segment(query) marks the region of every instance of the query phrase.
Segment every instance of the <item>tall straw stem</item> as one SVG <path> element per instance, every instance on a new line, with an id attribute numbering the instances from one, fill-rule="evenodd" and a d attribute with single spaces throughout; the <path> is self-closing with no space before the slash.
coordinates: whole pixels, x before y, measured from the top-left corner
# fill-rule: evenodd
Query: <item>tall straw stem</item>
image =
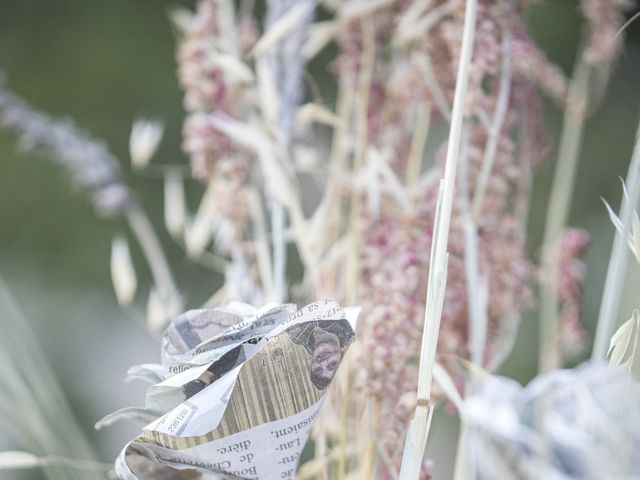
<path id="1" fill-rule="evenodd" d="M 568 97 L 556 166 L 548 204 L 543 245 L 543 250 L 548 258 L 544 260 L 543 268 L 547 281 L 541 288 L 539 370 L 543 373 L 558 368 L 561 362 L 558 337 L 559 329 L 557 279 L 557 265 L 551 259 L 551 252 L 557 248 L 567 221 L 572 196 L 574 189 L 575 179 L 586 114 L 588 89 L 591 68 L 580 54 L 575 70 Z"/>
<path id="2" fill-rule="evenodd" d="M 274 301 L 277 303 L 283 303 L 286 297 L 286 250 L 287 252 L 285 235 L 286 217 L 284 207 L 278 202 L 273 201 L 271 207 L 271 221 L 272 231 L 273 253 L 274 289 Z"/>
<path id="3" fill-rule="evenodd" d="M 456 83 L 444 176 L 439 196 L 433 242 L 431 248 L 431 258 L 428 281 L 425 317 L 420 359 L 416 410 L 407 435 L 400 474 L 400 480 L 414 480 L 418 479 L 430 426 L 433 407 L 430 396 L 437 343 L 446 283 L 448 258 L 447 249 L 452 212 L 456 175 L 461 146 L 464 116 L 464 111 L 475 32 L 478 1 L 474 0 L 467 0 L 462 43 Z"/>
<path id="4" fill-rule="evenodd" d="M 323 244 L 319 252 L 323 254 L 336 244 L 341 233 L 342 225 L 341 199 L 343 192 L 343 188 L 341 180 L 347 161 L 347 134 L 350 128 L 355 94 L 348 81 L 341 75 L 338 87 L 336 109 L 338 121 L 333 132 L 329 163 L 329 176 L 324 194 L 321 202 L 324 216 L 325 234 L 322 239 Z M 318 475 L 321 480 L 329 479 L 329 473 L 327 457 L 327 438 L 326 429 L 317 425 L 314 431 L 315 449 L 314 462 L 321 466 Z M 327 280 L 328 284 L 324 286 L 328 291 L 335 291 L 336 281 L 336 275 L 330 275 Z"/>
<path id="5" fill-rule="evenodd" d="M 427 291 L 427 300 L 433 298 L 438 278 L 446 272 L 447 248 L 452 213 L 453 197 L 458 163 L 460 152 L 464 115 L 464 105 L 468 84 L 469 70 L 475 32 L 475 23 L 477 11 L 477 0 L 468 0 L 466 6 L 464 29 L 460 61 L 457 78 L 452 117 L 445 167 L 445 171 L 442 190 L 442 201 L 440 214 L 435 225 L 434 240 L 432 247 L 432 262 L 430 268 Z M 419 398 L 428 398 L 432 380 L 432 373 L 435 356 L 435 349 L 437 342 L 437 336 L 430 338 L 423 336 L 420 364 L 420 371 L 418 389 Z M 429 330 L 429 325 L 425 325 L 423 334 Z M 437 322 L 439 327 L 440 318 L 436 318 Z M 425 351 L 429 351 L 429 355 L 425 356 Z"/>
<path id="6" fill-rule="evenodd" d="M 631 228 L 633 215 L 640 199 L 640 124 L 636 136 L 636 144 L 625 182 L 628 193 L 628 198 L 623 197 L 621 205 L 620 218 L 623 223 L 623 232 L 616 232 L 607 270 L 592 353 L 592 361 L 604 361 L 612 334 L 618 322 L 618 313 L 627 273 L 630 251 L 627 245 L 627 239 Z"/>
<path id="7" fill-rule="evenodd" d="M 357 90 L 355 99 L 356 115 L 355 121 L 357 140 L 353 159 L 352 176 L 357 177 L 366 159 L 368 140 L 368 119 L 370 95 L 372 76 L 375 58 L 375 45 L 373 24 L 371 18 L 367 17 L 362 20 L 363 36 L 364 41 L 361 67 L 358 78 Z M 347 304 L 352 305 L 356 304 L 360 266 L 361 240 L 358 221 L 361 216 L 362 203 L 357 190 L 352 190 L 350 200 L 349 225 L 348 230 L 349 247 L 346 270 L 346 296 Z M 339 439 L 338 480 L 344 480 L 346 472 L 346 451 L 347 445 L 348 403 L 343 398 L 343 404 L 341 408 L 341 417 Z M 352 353 L 347 353 L 345 370 L 350 371 L 349 365 Z M 347 373 L 346 378 L 345 391 L 349 391 L 350 377 Z"/>
<path id="8" fill-rule="evenodd" d="M 350 129 L 355 99 L 355 93 L 348 80 L 341 76 L 339 80 L 336 110 L 338 120 L 332 136 L 329 165 L 329 176 L 326 189 L 323 198 L 323 202 L 327 202 L 327 216 L 328 230 L 326 240 L 326 247 L 330 248 L 337 240 L 340 234 L 340 226 L 342 215 L 340 209 L 341 204 L 340 199 L 344 190 L 341 179 L 345 169 L 347 158 L 348 133 Z"/>
<path id="9" fill-rule="evenodd" d="M 424 105 L 420 104 L 416 108 L 416 123 L 415 132 L 413 136 L 408 159 L 405 178 L 405 183 L 410 192 L 413 192 L 418 182 L 422 168 L 422 162 L 426 143 L 429 132 L 431 120 L 431 104 Z"/>
<path id="10" fill-rule="evenodd" d="M 356 131 L 357 138 L 353 160 L 352 175 L 356 177 L 364 164 L 366 159 L 368 140 L 368 118 L 370 94 L 372 75 L 375 57 L 375 49 L 373 25 L 372 20 L 367 17 L 362 22 L 364 44 L 362 55 L 362 65 L 359 73 L 356 96 Z M 357 285 L 359 274 L 359 261 L 361 242 L 358 230 L 358 221 L 361 209 L 361 202 L 358 191 L 354 189 L 351 193 L 350 202 L 349 245 L 349 252 L 347 261 L 346 284 L 347 304 L 355 304 L 357 297 Z"/>

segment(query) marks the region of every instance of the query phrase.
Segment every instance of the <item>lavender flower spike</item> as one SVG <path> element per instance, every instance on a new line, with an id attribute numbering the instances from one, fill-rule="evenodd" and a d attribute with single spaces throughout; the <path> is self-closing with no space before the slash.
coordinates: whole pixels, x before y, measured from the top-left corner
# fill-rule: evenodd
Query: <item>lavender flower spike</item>
<path id="1" fill-rule="evenodd" d="M 26 151 L 37 151 L 47 153 L 51 159 L 69 172 L 75 185 L 90 194 L 94 205 L 99 212 L 106 216 L 113 216 L 123 212 L 134 202 L 134 198 L 121 179 L 121 173 L 118 161 L 107 149 L 104 145 L 76 127 L 68 120 L 57 120 L 37 111 L 6 88 L 5 82 L 0 80 L 0 128 L 15 133 L 19 138 L 21 147 Z"/>

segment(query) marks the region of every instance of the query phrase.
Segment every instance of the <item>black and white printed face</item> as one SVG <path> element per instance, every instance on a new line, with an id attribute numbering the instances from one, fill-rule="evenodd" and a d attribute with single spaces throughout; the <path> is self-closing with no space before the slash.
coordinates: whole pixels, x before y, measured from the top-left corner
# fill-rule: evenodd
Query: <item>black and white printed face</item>
<path id="1" fill-rule="evenodd" d="M 314 344 L 310 366 L 312 379 L 318 388 L 325 388 L 334 376 L 342 357 L 342 352 L 339 337 L 335 334 L 318 327 L 313 330 Z"/>

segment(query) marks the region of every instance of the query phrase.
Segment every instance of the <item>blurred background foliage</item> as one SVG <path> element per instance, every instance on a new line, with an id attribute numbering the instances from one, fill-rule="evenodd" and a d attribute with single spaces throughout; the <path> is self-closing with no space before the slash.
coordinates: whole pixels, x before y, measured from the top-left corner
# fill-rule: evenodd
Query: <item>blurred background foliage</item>
<path id="1" fill-rule="evenodd" d="M 110 462 L 138 428 L 120 424 L 95 433 L 92 425 L 105 414 L 123 406 L 143 402 L 145 385 L 125 384 L 121 380 L 129 365 L 158 360 L 158 345 L 136 321 L 142 319 L 150 281 L 141 262 L 139 268 L 138 312 L 125 313 L 116 305 L 109 274 L 110 241 L 114 232 L 126 232 L 125 224 L 97 217 L 87 199 L 73 190 L 65 173 L 41 156 L 18 154 L 14 139 L 0 133 L 0 274 L 4 277 L 33 326 L 74 411 L 105 462 Z M 119 158 L 126 161 L 129 132 L 133 118 L 142 114 L 162 118 L 166 125 L 165 136 L 155 162 L 187 165 L 180 150 L 182 117 L 181 96 L 175 73 L 174 37 L 166 12 L 180 2 L 159 0 L 0 0 L 0 70 L 4 71 L 11 87 L 36 107 L 56 116 L 68 117 L 95 136 L 103 139 Z M 620 178 L 625 176 L 632 149 L 640 108 L 640 27 L 637 23 L 628 30 L 625 52 L 614 72 L 604 104 L 587 125 L 570 219 L 570 224 L 588 229 L 593 241 L 585 258 L 589 268 L 583 304 L 586 322 L 593 332 L 613 234 L 601 197 L 617 207 L 621 196 Z M 189 306 L 197 306 L 223 281 L 220 274 L 203 269 L 189 261 L 162 228 L 162 180 L 151 176 L 132 175 L 129 166 L 123 162 L 126 178 L 138 193 L 160 231 Z M 574 0 L 548 0 L 531 7 L 527 15 L 530 28 L 551 59 L 570 73 L 579 37 L 581 20 Z M 535 376 L 537 339 L 536 311 L 525 315 L 515 349 L 502 372 L 524 382 Z M 549 162 L 535 181 L 530 219 L 531 254 L 538 257 L 555 151 L 550 151 Z M 444 466 L 452 462 L 455 421 L 441 414 L 435 421 L 428 451 L 435 464 L 435 479 L 447 478 Z M 311 73 L 319 82 L 330 106 L 332 84 L 325 70 L 327 54 L 310 65 Z M 561 111 L 551 103 L 546 103 L 546 119 L 554 150 L 561 125 Z M 630 272 L 628 302 L 638 302 L 638 272 Z M 37 471 L 6 474 L 9 479 L 42 479 Z M 194 182 L 188 185 L 193 207 L 203 188 Z M 0 432 L 0 449 L 21 448 Z M 621 316 L 630 316 L 630 306 L 622 306 Z"/>

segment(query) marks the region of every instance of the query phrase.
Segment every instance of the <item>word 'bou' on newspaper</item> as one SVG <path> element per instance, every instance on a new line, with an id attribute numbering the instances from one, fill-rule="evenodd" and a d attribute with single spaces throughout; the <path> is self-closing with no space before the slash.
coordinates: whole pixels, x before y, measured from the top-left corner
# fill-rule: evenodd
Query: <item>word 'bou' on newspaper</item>
<path id="1" fill-rule="evenodd" d="M 122 480 L 237 479 L 282 480 L 294 478 L 297 463 L 329 385 L 348 347 L 352 343 L 359 308 L 342 308 L 333 300 L 320 300 L 299 310 L 293 305 L 268 305 L 258 310 L 243 303 L 232 303 L 225 307 L 187 311 L 170 324 L 162 338 L 162 365 L 150 364 L 136 366 L 129 369 L 128 378 L 140 378 L 155 384 L 148 389 L 145 408 L 124 408 L 104 418 L 95 426 L 99 428 L 122 418 L 139 420 L 146 424 L 139 436 L 127 444 L 117 459 L 115 466 L 116 475 Z"/>

